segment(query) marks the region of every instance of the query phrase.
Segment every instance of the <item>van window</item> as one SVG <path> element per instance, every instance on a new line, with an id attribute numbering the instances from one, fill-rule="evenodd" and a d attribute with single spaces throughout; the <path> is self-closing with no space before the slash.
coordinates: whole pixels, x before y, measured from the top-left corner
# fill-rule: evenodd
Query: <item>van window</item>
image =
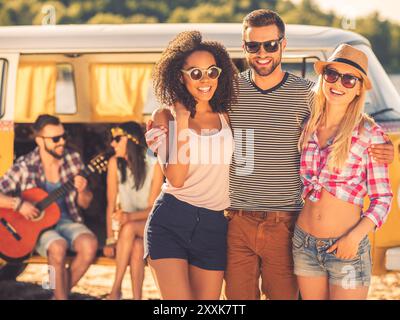
<path id="1" fill-rule="evenodd" d="M 57 71 L 55 106 L 55 114 L 75 114 L 77 111 L 77 103 L 73 69 L 73 65 L 66 63 L 61 63 L 56 65 Z"/>
<path id="2" fill-rule="evenodd" d="M 5 106 L 6 88 L 6 84 L 8 65 L 8 61 L 4 59 L 1 58 L 0 61 L 0 118 L 4 117 L 5 111 Z"/>
<path id="3" fill-rule="evenodd" d="M 38 115 L 46 113 L 50 114 L 54 114 L 55 110 L 57 71 L 57 67 L 55 62 L 29 61 L 25 62 L 21 61 L 18 67 L 15 106 L 15 122 L 34 122 Z"/>
<path id="4" fill-rule="evenodd" d="M 318 60 L 319 59 L 315 57 L 293 58 L 287 57 L 289 58 L 284 58 L 282 62 L 282 69 L 295 75 L 305 78 L 314 82 L 316 82 L 318 77 L 314 70 L 314 62 Z"/>
<path id="5" fill-rule="evenodd" d="M 151 94 L 149 94 L 149 88 L 151 85 L 151 76 L 153 68 L 153 64 L 137 63 L 92 63 L 90 67 L 91 103 L 93 119 L 101 121 L 126 121 L 126 119 L 137 121 L 142 121 L 144 107 Z"/>

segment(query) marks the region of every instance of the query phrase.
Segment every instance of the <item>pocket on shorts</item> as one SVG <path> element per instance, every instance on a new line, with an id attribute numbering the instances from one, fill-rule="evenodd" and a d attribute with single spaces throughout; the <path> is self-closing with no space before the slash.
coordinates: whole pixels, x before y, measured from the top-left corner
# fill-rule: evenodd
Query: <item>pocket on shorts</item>
<path id="1" fill-rule="evenodd" d="M 335 258 L 336 259 L 341 262 L 352 263 L 357 262 L 361 259 L 360 254 L 356 253 L 358 254 L 354 257 L 350 259 L 346 259 L 340 258 L 335 254 L 331 253 Z"/>
<path id="2" fill-rule="evenodd" d="M 336 254 L 331 253 L 336 259 L 342 262 L 353 263 L 357 262 L 363 259 L 368 255 L 369 257 L 370 246 L 368 237 L 366 237 L 359 243 L 359 247 L 356 256 L 350 259 L 343 259 L 336 256 Z"/>

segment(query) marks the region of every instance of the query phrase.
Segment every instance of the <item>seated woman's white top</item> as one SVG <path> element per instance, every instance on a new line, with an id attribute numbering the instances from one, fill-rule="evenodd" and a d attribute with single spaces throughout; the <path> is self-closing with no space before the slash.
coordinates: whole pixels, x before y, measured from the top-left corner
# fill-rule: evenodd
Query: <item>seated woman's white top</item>
<path id="1" fill-rule="evenodd" d="M 121 182 L 121 174 L 119 169 L 118 172 L 118 185 L 119 199 L 122 211 L 127 212 L 131 212 L 145 210 L 148 206 L 148 198 L 150 193 L 156 159 L 146 155 L 146 175 L 145 180 L 142 187 L 138 191 L 136 188 L 134 177 L 129 167 L 127 167 L 127 172 L 126 179 L 124 183 Z"/>

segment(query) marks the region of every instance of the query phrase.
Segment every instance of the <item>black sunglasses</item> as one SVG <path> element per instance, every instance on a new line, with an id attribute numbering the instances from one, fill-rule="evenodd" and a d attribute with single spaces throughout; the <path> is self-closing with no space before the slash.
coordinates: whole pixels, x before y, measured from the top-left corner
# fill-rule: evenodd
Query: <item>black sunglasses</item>
<path id="1" fill-rule="evenodd" d="M 54 143 L 58 143 L 62 138 L 65 142 L 66 141 L 68 136 L 67 135 L 65 132 L 64 134 L 57 136 L 52 137 L 40 136 L 38 137 L 45 139 L 51 139 Z"/>
<path id="2" fill-rule="evenodd" d="M 122 135 L 119 135 L 112 137 L 111 141 L 116 141 L 114 142 L 119 143 L 120 142 L 122 137 L 124 136 Z"/>
<path id="3" fill-rule="evenodd" d="M 206 75 L 211 79 L 217 79 L 220 75 L 222 71 L 222 69 L 218 67 L 214 66 L 212 66 L 207 69 L 193 68 L 186 70 L 183 69 L 180 71 L 188 75 L 192 80 L 196 81 L 200 80 Z"/>
<path id="4" fill-rule="evenodd" d="M 354 88 L 357 82 L 357 81 L 361 81 L 363 80 L 351 74 L 342 74 L 333 69 L 327 68 L 326 67 L 323 73 L 324 80 L 328 82 L 329 83 L 333 83 L 337 82 L 340 77 L 341 81 L 341 82 L 344 87 L 349 89 Z"/>
<path id="5" fill-rule="evenodd" d="M 280 38 L 276 40 L 272 40 L 263 42 L 250 41 L 248 42 L 244 41 L 244 46 L 245 50 L 249 53 L 254 53 L 252 54 L 259 52 L 261 45 L 262 45 L 265 51 L 269 53 L 277 52 L 279 50 L 280 44 L 284 38 L 285 37 Z"/>

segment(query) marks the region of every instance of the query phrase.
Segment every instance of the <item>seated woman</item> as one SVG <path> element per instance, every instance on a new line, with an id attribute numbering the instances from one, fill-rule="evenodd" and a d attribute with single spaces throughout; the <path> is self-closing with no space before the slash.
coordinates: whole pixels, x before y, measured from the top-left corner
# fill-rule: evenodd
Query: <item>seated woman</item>
<path id="1" fill-rule="evenodd" d="M 157 162 L 147 155 L 147 148 L 142 127 L 136 122 L 126 122 L 111 130 L 113 138 L 111 144 L 115 151 L 115 156 L 111 158 L 108 165 L 107 184 L 107 242 L 103 253 L 110 258 L 114 256 L 115 243 L 112 227 L 112 218 L 119 220 L 121 224 L 116 249 L 116 270 L 115 281 L 108 299 L 120 299 L 122 281 L 128 264 L 130 264 L 133 295 L 133 299 L 141 299 L 144 276 L 143 245 L 143 235 L 145 223 L 154 201 L 160 192 L 163 181 L 163 175 L 160 167 Z M 118 194 L 121 210 L 116 212 L 117 196 Z"/>
<path id="2" fill-rule="evenodd" d="M 326 62 L 319 61 L 315 65 L 316 72 L 320 75 L 316 90 L 315 102 L 299 143 L 301 153 L 301 165 L 300 172 L 304 187 L 305 205 L 298 219 L 293 239 L 293 257 L 301 294 L 303 299 L 366 299 L 370 283 L 371 273 L 371 259 L 368 233 L 384 223 L 390 208 L 392 197 L 387 165 L 378 162 L 368 153 L 371 145 L 385 142 L 383 131 L 370 117 L 363 113 L 366 91 L 372 87 L 367 74 L 368 60 L 364 53 L 349 45 L 341 45 Z M 362 212 L 364 197 L 368 194 L 371 202 L 368 210 Z"/>

